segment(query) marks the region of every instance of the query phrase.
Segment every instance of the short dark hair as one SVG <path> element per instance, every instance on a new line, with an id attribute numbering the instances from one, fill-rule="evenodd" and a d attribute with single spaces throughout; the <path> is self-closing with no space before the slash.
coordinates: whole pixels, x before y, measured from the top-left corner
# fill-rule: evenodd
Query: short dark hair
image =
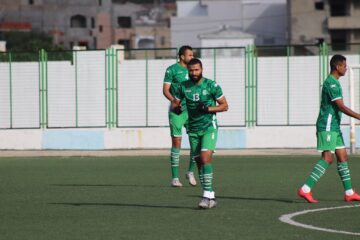
<path id="1" fill-rule="evenodd" d="M 331 71 L 332 71 L 336 70 L 336 66 L 340 64 L 344 61 L 346 61 L 346 58 L 342 55 L 337 54 L 333 56 L 330 61 L 330 65 Z"/>
<path id="2" fill-rule="evenodd" d="M 191 46 L 187 45 L 182 45 L 184 46 L 181 46 L 178 52 L 178 56 L 180 59 L 181 55 L 184 55 L 187 50 L 191 50 L 191 51 L 193 50 Z"/>
<path id="3" fill-rule="evenodd" d="M 202 69 L 202 62 L 197 58 L 193 58 L 188 62 L 187 66 L 193 65 L 200 64 L 200 65 Z"/>

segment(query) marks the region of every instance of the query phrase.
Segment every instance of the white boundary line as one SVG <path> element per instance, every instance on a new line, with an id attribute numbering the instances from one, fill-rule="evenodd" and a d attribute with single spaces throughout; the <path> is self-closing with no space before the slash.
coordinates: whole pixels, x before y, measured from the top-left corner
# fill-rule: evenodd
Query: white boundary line
<path id="1" fill-rule="evenodd" d="M 350 232 L 325 228 L 322 228 L 297 222 L 292 219 L 293 217 L 306 214 L 308 213 L 324 211 L 331 210 L 339 209 L 348 208 L 360 207 L 360 204 L 356 205 L 344 206 L 337 207 L 321 208 L 320 209 L 306 210 L 293 213 L 287 214 L 282 215 L 279 219 L 281 221 L 288 224 L 308 229 L 322 231 L 334 233 L 351 235 L 355 235 L 360 236 L 360 232 Z"/>

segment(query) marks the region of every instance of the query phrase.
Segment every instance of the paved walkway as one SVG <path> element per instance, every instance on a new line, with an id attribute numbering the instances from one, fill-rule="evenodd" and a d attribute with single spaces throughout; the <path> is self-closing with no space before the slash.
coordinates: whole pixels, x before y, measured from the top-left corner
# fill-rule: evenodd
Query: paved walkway
<path id="1" fill-rule="evenodd" d="M 50 156 L 100 156 L 98 157 L 107 156 L 165 156 L 169 155 L 169 149 L 147 149 L 145 150 L 106 150 L 96 151 L 98 150 L 91 151 L 83 150 L 85 151 L 63 150 L 0 150 L 0 157 L 27 157 Z M 227 156 L 238 155 L 320 155 L 315 149 L 238 149 L 236 150 L 217 150 L 215 155 L 223 155 Z M 189 154 L 189 150 L 182 150 L 182 154 L 187 155 Z"/>

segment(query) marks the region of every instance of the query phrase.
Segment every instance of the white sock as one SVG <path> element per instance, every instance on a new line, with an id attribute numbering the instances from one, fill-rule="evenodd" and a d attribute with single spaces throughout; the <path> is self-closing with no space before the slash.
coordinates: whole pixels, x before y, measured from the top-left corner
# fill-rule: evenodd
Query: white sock
<path id="1" fill-rule="evenodd" d="M 347 196 L 350 196 L 354 194 L 354 193 L 353 189 L 349 189 L 351 190 L 346 190 L 345 193 Z"/>
<path id="2" fill-rule="evenodd" d="M 311 190 L 311 189 L 308 185 L 304 184 L 302 187 L 302 191 L 305 193 L 309 193 Z"/>
<path id="3" fill-rule="evenodd" d="M 213 191 L 209 192 L 211 191 L 204 191 L 203 193 L 203 197 L 211 199 L 214 199 L 215 197 L 215 192 Z"/>

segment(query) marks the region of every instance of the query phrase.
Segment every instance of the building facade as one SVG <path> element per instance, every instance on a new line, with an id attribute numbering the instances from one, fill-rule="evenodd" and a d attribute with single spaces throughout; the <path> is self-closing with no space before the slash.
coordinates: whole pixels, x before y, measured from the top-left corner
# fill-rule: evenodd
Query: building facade
<path id="1" fill-rule="evenodd" d="M 360 43 L 360 0 L 288 0 L 287 2 L 289 15 L 289 22 L 288 26 L 289 38 L 291 44 L 316 44 L 324 41 L 331 44 L 334 51 L 335 50 L 345 51 L 355 50 L 356 46 L 351 46 L 350 43 Z"/>
<path id="2" fill-rule="evenodd" d="M 200 36 L 218 31 L 223 26 L 227 26 L 231 29 L 255 36 L 254 43 L 258 45 L 282 45 L 287 43 L 286 33 L 287 29 L 287 13 L 285 0 L 177 0 L 177 16 L 171 18 L 171 35 L 172 47 L 178 47 L 184 44 L 188 44 L 197 47 L 201 47 L 201 43 Z"/>
<path id="3" fill-rule="evenodd" d="M 55 43 L 70 49 L 74 46 L 84 46 L 89 49 L 103 49 L 107 48 L 113 44 L 120 44 L 125 46 L 125 48 L 137 48 L 145 46 L 157 47 L 158 48 L 170 47 L 170 41 L 169 18 L 175 11 L 175 4 L 136 4 L 128 1 L 102 0 L 84 0 L 80 1 L 74 0 L 2 0 L 0 7 L 0 31 L 41 31 L 50 34 L 53 38 Z"/>

